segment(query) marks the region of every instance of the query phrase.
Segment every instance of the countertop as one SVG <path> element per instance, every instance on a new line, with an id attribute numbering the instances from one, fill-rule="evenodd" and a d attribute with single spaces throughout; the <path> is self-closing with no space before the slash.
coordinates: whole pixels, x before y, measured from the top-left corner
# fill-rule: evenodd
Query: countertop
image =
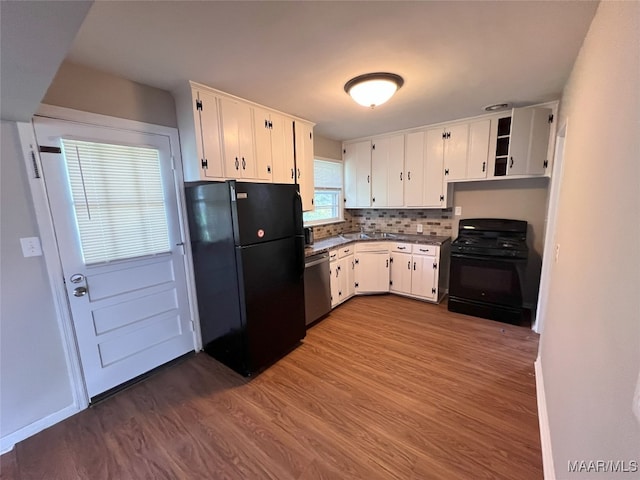
<path id="1" fill-rule="evenodd" d="M 355 242 L 386 241 L 421 244 L 436 245 L 440 246 L 451 240 L 451 237 L 444 236 L 409 234 L 382 233 L 372 234 L 367 234 L 363 237 L 358 231 L 354 233 L 347 233 L 335 236 L 325 238 L 315 241 L 313 245 L 309 245 L 305 247 L 305 255 L 306 257 L 328 251 Z"/>

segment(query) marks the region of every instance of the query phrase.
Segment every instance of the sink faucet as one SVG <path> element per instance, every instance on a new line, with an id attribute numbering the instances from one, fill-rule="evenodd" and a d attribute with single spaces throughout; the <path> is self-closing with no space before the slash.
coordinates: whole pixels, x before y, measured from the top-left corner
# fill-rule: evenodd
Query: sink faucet
<path id="1" fill-rule="evenodd" d="M 360 232 L 362 234 L 366 233 L 365 232 L 365 230 L 364 225 L 361 225 Z"/>

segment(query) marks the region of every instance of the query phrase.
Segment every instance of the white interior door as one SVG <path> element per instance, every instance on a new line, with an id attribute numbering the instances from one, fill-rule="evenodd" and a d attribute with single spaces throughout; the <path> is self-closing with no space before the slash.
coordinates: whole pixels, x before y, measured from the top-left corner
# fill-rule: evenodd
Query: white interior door
<path id="1" fill-rule="evenodd" d="M 170 141 L 166 136 L 92 126 L 38 117 L 34 123 L 65 282 L 84 377 L 89 399 L 195 349 L 194 338 L 189 307 L 178 204 L 173 173 Z"/>

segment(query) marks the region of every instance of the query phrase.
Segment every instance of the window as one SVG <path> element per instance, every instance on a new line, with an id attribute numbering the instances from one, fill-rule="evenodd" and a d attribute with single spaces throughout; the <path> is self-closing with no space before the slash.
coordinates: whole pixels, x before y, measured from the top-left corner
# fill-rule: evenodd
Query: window
<path id="1" fill-rule="evenodd" d="M 343 221 L 343 167 L 342 162 L 334 160 L 322 159 L 314 159 L 314 181 L 315 185 L 314 196 L 314 211 L 305 212 L 303 216 L 305 225 L 311 226 Z"/>
<path id="2" fill-rule="evenodd" d="M 85 264 L 92 264 L 161 253 L 170 251 L 168 228 L 158 150 L 148 147 L 138 147 L 62 139 L 63 150 L 67 168 L 73 205 Z"/>

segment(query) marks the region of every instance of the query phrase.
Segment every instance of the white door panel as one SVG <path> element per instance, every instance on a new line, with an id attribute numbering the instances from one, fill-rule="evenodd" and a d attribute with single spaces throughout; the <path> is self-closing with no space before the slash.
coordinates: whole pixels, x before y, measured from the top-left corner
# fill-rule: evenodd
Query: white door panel
<path id="1" fill-rule="evenodd" d="M 43 171 L 58 243 L 59 252 L 87 391 L 90 398 L 106 391 L 194 349 L 194 342 L 186 286 L 186 277 L 176 190 L 172 166 L 170 141 L 166 136 L 98 127 L 57 120 L 38 118 L 33 122 L 39 147 L 54 147 L 41 152 Z M 64 155 L 57 152 L 63 138 L 104 144 L 146 147 L 157 151 L 159 177 L 162 187 L 168 234 L 168 246 L 164 252 L 85 265 L 83 250 L 76 214 L 81 206 L 76 207 L 70 190 L 69 175 Z M 82 184 L 85 191 L 86 212 L 95 207 L 90 203 L 92 186 L 88 176 L 86 184 L 83 176 Z M 117 191 L 119 184 L 115 183 L 108 191 Z M 138 207 L 128 206 L 124 209 L 128 212 Z M 108 242 L 105 234 L 101 241 Z M 119 225 L 116 217 L 115 228 Z M 122 157 L 125 162 L 131 159 Z"/>

